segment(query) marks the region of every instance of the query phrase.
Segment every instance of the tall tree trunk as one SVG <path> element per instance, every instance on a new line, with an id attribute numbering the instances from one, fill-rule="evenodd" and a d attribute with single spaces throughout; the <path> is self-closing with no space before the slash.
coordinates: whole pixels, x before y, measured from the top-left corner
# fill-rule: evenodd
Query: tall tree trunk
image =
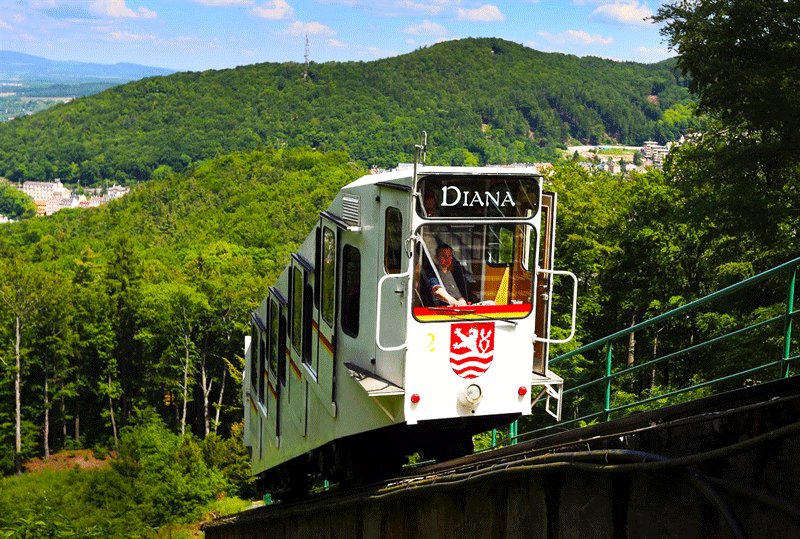
<path id="1" fill-rule="evenodd" d="M 116 423 L 114 410 L 113 399 L 111 395 L 111 391 L 109 391 L 109 397 L 108 395 L 109 405 L 109 409 L 110 417 L 112 425 L 112 431 L 114 442 L 115 448 L 118 447 L 118 440 Z M 112 382 L 111 375 L 109 372 L 108 377 L 108 387 L 111 388 Z"/>
<path id="2" fill-rule="evenodd" d="M 74 440 L 77 444 L 80 439 L 80 401 L 76 399 L 76 411 L 74 421 Z"/>
<path id="3" fill-rule="evenodd" d="M 48 376 L 45 372 L 44 385 L 44 415 L 43 438 L 44 460 L 49 460 L 50 452 L 49 438 L 50 422 L 50 413 L 49 390 L 49 381 Z"/>
<path id="4" fill-rule="evenodd" d="M 223 374 L 221 382 L 219 396 L 215 413 L 214 429 L 213 429 L 216 435 L 219 426 L 221 410 L 223 402 L 223 398 L 226 379 L 227 371 L 227 366 L 223 364 Z"/>
<path id="5" fill-rule="evenodd" d="M 68 433 L 67 430 L 66 407 L 66 398 L 62 397 L 60 404 L 61 417 L 62 437 L 62 444 L 66 442 Z"/>
<path id="6" fill-rule="evenodd" d="M 22 443 L 21 436 L 21 324 L 20 315 L 15 316 L 15 416 L 15 470 L 17 475 L 21 475 L 22 471 L 21 458 L 21 447 Z"/>
<path id="7" fill-rule="evenodd" d="M 183 385 L 182 389 L 183 393 L 183 403 L 181 423 L 181 436 L 185 435 L 185 430 L 187 414 L 188 392 L 188 379 L 190 360 L 190 352 L 188 335 L 184 335 L 185 354 L 183 376 Z"/>
<path id="8" fill-rule="evenodd" d="M 206 366 L 206 359 L 204 353 L 201 365 L 201 388 L 203 396 L 203 411 L 204 433 L 204 437 L 207 437 L 210 431 L 209 415 L 209 399 L 213 384 L 213 380 L 208 376 Z"/>

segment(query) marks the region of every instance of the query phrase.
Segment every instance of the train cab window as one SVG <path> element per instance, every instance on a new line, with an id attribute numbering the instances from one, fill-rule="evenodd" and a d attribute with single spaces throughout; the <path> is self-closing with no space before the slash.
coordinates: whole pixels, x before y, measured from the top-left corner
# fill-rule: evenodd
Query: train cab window
<path id="1" fill-rule="evenodd" d="M 334 316 L 335 278 L 336 240 L 335 233 L 330 229 L 324 227 L 322 243 L 322 259 L 321 312 L 322 318 L 327 322 L 329 326 L 333 326 Z"/>
<path id="2" fill-rule="evenodd" d="M 292 316 L 291 325 L 291 343 L 293 348 L 298 354 L 302 352 L 302 337 L 303 327 L 302 323 L 303 319 L 303 299 L 304 285 L 303 270 L 299 267 L 295 267 L 293 271 L 291 315 Z"/>
<path id="3" fill-rule="evenodd" d="M 532 274 L 522 264 L 523 258 L 531 254 L 523 248 L 523 239 L 527 236 L 534 244 L 537 238 L 535 229 L 529 224 L 517 223 L 486 224 L 453 222 L 423 224 L 418 230 L 419 241 L 415 249 L 413 277 L 415 281 L 412 308 L 412 313 L 419 322 L 439 322 L 452 315 L 453 320 L 467 320 L 524 318 L 532 312 Z M 448 311 L 442 311 L 441 307 L 448 307 Z M 461 304 L 462 299 L 467 305 Z"/>
<path id="4" fill-rule="evenodd" d="M 361 262 L 360 251 L 356 248 L 346 244 L 343 249 L 342 303 L 341 325 L 344 332 L 354 338 L 358 336 L 360 319 Z"/>
<path id="5" fill-rule="evenodd" d="M 384 258 L 385 269 L 387 274 L 396 274 L 401 272 L 402 255 L 403 249 L 402 226 L 402 215 L 399 209 L 390 207 L 386 209 L 385 218 Z"/>

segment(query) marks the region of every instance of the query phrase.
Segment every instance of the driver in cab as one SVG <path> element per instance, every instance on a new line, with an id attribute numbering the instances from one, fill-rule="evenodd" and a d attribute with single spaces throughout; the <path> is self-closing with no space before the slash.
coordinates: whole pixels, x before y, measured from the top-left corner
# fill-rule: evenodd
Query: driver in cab
<path id="1" fill-rule="evenodd" d="M 435 274 L 428 276 L 428 285 L 437 304 L 445 306 L 466 306 L 469 302 L 464 298 L 467 294 L 467 285 L 463 270 L 458 262 L 454 260 L 452 247 L 446 244 L 441 244 L 436 249 L 436 266 L 440 279 Z"/>

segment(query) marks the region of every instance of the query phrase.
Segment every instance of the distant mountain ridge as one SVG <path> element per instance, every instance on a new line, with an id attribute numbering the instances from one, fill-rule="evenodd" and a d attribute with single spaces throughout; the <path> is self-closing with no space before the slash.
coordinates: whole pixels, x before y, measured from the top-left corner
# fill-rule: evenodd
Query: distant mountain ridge
<path id="1" fill-rule="evenodd" d="M 56 61 L 32 55 L 11 51 L 0 51 L 0 81 L 17 80 L 59 82 L 71 82 L 77 80 L 85 81 L 89 79 L 125 82 L 153 76 L 159 76 L 173 74 L 174 70 L 128 63 L 105 64 L 71 61 Z"/>
<path id="2" fill-rule="evenodd" d="M 0 126 L 0 175 L 16 180 L 58 178 L 88 186 L 106 179 L 117 182 L 144 181 L 162 166 L 181 172 L 201 160 L 234 151 L 260 148 L 309 147 L 324 151 L 344 151 L 365 166 L 391 167 L 413 158 L 413 148 L 423 130 L 429 132 L 428 164 L 496 164 L 556 159 L 566 144 L 639 144 L 650 139 L 662 141 L 676 139 L 683 127 L 671 120 L 681 115 L 666 113 L 691 101 L 686 82 L 676 72 L 674 59 L 650 65 L 535 51 L 520 44 L 493 38 L 471 38 L 437 44 L 399 56 L 369 62 L 267 63 L 200 72 L 185 72 L 128 83 Z"/>

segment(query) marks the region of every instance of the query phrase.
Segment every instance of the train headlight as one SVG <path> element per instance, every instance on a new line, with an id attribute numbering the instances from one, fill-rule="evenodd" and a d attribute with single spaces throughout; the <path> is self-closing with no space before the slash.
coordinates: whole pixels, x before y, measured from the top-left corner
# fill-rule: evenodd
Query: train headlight
<path id="1" fill-rule="evenodd" d="M 470 384 L 464 391 L 463 395 L 465 403 L 469 404 L 473 406 L 477 405 L 480 401 L 482 397 L 482 391 L 480 387 L 476 384 Z"/>

